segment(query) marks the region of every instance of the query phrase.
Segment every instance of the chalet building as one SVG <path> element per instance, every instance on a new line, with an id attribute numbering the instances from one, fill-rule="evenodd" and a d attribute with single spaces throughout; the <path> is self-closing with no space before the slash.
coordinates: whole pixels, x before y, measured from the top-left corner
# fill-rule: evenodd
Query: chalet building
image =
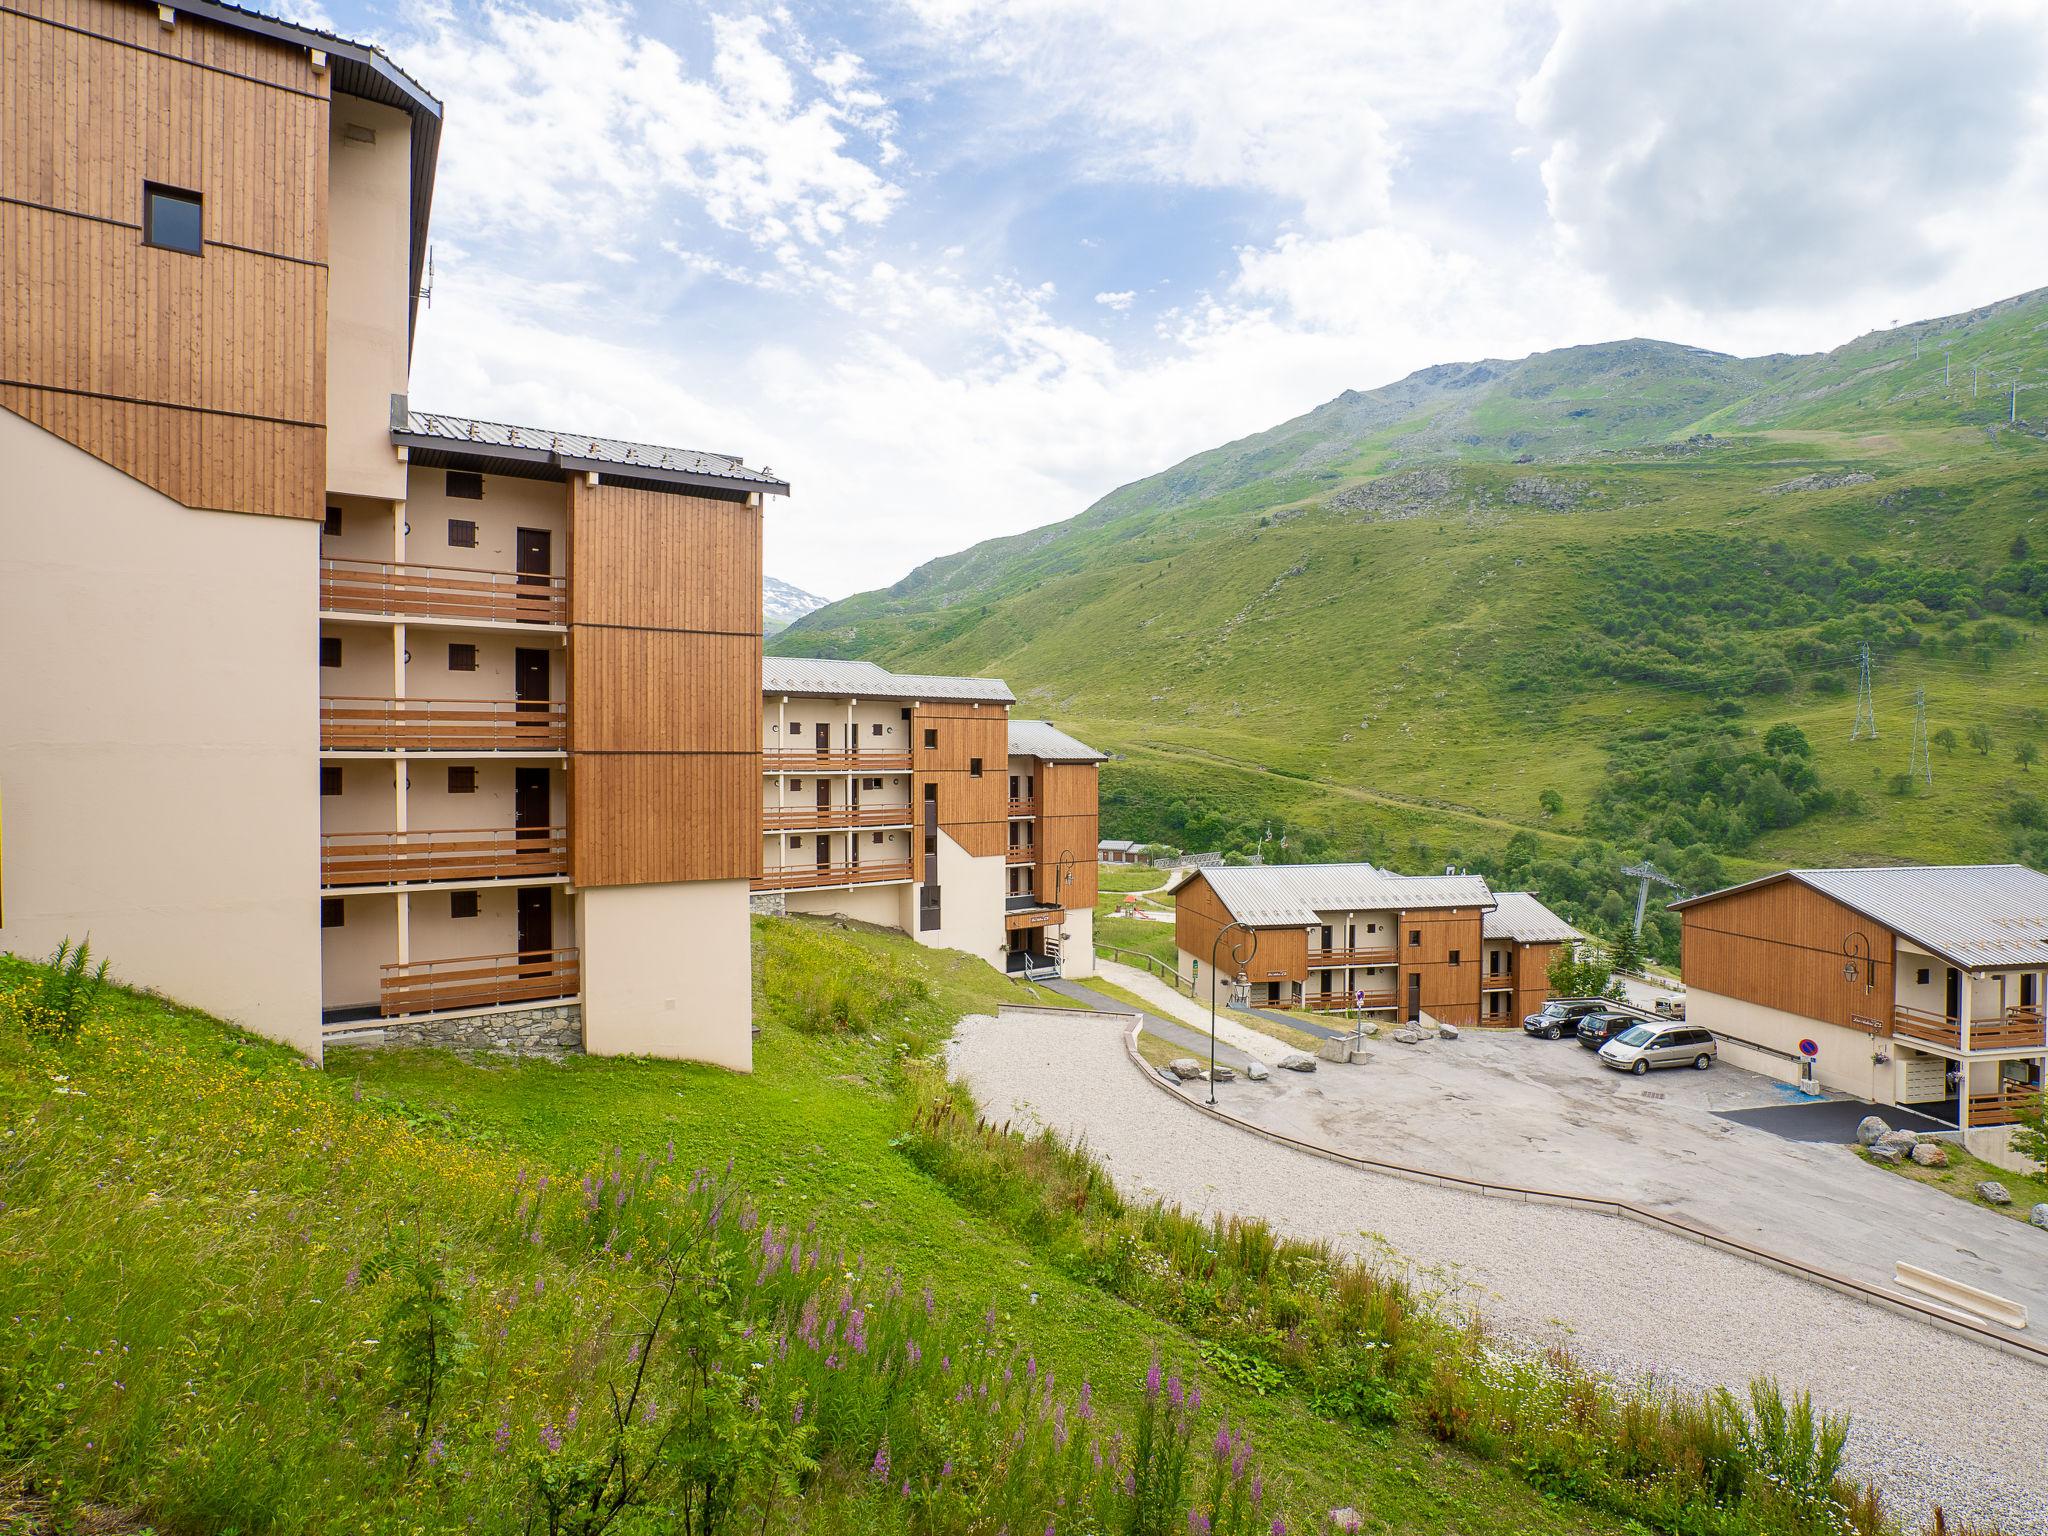
<path id="1" fill-rule="evenodd" d="M 1793 870 L 1671 905 L 1683 917 L 1683 971 L 1690 1019 L 1714 1031 L 1728 1060 L 1793 1081 L 1807 1060 L 1819 1084 L 1882 1105 L 1904 1106 L 1963 1131 L 1972 1151 L 2003 1155 L 2019 1108 L 2042 1091 L 2044 1068 L 2043 986 L 2048 983 L 2048 876 L 2019 865 Z"/>
<path id="2" fill-rule="evenodd" d="M 869 662 L 770 657 L 762 665 L 760 867 L 754 886 L 769 909 L 842 915 L 901 930 L 932 946 L 966 950 L 1014 974 L 1091 975 L 1096 872 L 1098 753 L 1045 722 L 1010 718 L 1014 695 L 1000 680 L 893 674 Z"/>
<path id="3" fill-rule="evenodd" d="M 1146 845 L 1131 840 L 1099 840 L 1097 847 L 1098 863 L 1128 866 L 1148 863 L 1143 850 Z"/>
<path id="4" fill-rule="evenodd" d="M 13 303 L 0 329 L 0 772 L 0 948 L 35 955 L 87 934 L 117 972 L 319 1056 L 327 1038 L 382 1028 L 409 1038 L 517 1038 L 750 1065 L 747 893 L 757 867 L 760 526 L 763 499 L 789 487 L 734 457 L 424 413 L 408 406 L 408 374 L 441 126 L 440 103 L 373 48 L 209 1 L 29 0 L 0 12 L 0 286 Z"/>
<path id="5" fill-rule="evenodd" d="M 1232 985 L 1239 967 L 1232 950 L 1241 949 L 1251 1005 L 1334 1013 L 1349 1009 L 1413 1022 L 1424 1016 L 1460 1026 L 1517 1024 L 1549 997 L 1548 971 L 1561 947 L 1583 936 L 1528 892 L 1494 893 L 1480 876 L 1406 876 L 1365 864 L 1205 868 L 1184 873 L 1173 883 L 1179 972 L 1201 992 L 1220 969 L 1222 985 Z"/>

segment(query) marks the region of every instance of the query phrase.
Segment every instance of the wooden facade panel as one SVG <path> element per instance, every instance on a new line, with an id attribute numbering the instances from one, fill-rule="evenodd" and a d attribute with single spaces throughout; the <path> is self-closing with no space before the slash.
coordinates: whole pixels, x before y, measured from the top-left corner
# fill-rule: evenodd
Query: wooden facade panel
<path id="1" fill-rule="evenodd" d="M 744 503 L 610 485 L 591 488 L 572 484 L 573 557 L 570 568 L 572 614 L 576 623 L 746 634 L 761 639 L 761 512 Z M 758 713 L 760 681 L 758 663 L 749 690 L 752 709 Z"/>
<path id="2" fill-rule="evenodd" d="M 306 50 L 184 17 L 167 30 L 151 8 L 118 0 L 35 0 L 0 12 L 0 199 L 0 392 L 1 404 L 190 507 L 319 518 L 325 475 L 327 279 L 327 77 L 313 73 Z M 152 180 L 201 194 L 204 249 L 198 256 L 143 245 L 143 182 Z"/>
<path id="3" fill-rule="evenodd" d="M 326 453 L 324 428 L 291 426 L 0 385 L 0 408 L 7 408 L 188 507 L 318 520 L 323 514 Z"/>
<path id="4" fill-rule="evenodd" d="M 755 877 L 760 862 L 760 513 L 744 504 L 572 480 L 568 487 L 570 660 L 571 878 L 581 887 Z M 746 592 L 744 612 L 733 595 Z"/>
<path id="5" fill-rule="evenodd" d="M 752 636 L 578 626 L 569 652 L 572 752 L 752 752 L 758 749 L 757 708 L 734 709 L 735 696 L 757 697 L 761 644 Z"/>
<path id="6" fill-rule="evenodd" d="M 754 878 L 760 871 L 759 814 L 734 814 L 735 805 L 758 804 L 758 759 L 747 755 L 653 753 L 580 755 L 573 759 L 570 775 L 570 871 L 573 882 L 582 887 Z"/>
<path id="7" fill-rule="evenodd" d="M 1062 853 L 1073 855 L 1067 882 L 1057 892 L 1062 907 L 1073 910 L 1093 907 L 1098 893 L 1096 850 L 1099 837 L 1097 765 L 1039 761 L 1035 772 L 1038 809 L 1036 836 L 1040 859 L 1036 889 L 1045 900 L 1053 900 Z"/>
<path id="8" fill-rule="evenodd" d="M 1419 978 L 1419 1001 L 1421 1010 L 1442 1021 L 1460 1025 L 1477 1024 L 1483 966 L 1483 916 L 1477 908 L 1402 912 L 1398 932 L 1399 974 L 1396 999 L 1403 1010 L 1407 1007 L 1411 976 Z"/>
<path id="9" fill-rule="evenodd" d="M 1895 995 L 1894 932 L 1796 880 L 1786 879 L 1749 891 L 1741 892 L 1683 910 L 1682 975 L 1687 986 L 1867 1032 L 1890 1028 Z M 1845 946 L 1853 933 L 1861 938 L 1856 978 L 1847 975 L 1850 958 Z M 1873 964 L 1859 962 L 1864 944 Z"/>
<path id="10" fill-rule="evenodd" d="M 927 784 L 937 785 L 940 826 L 965 852 L 976 857 L 1003 857 L 1008 844 L 1007 708 L 999 704 L 935 703 L 917 705 L 913 710 L 910 741 L 913 769 L 912 804 L 921 806 Z M 935 746 L 926 747 L 927 732 L 935 733 Z M 977 777 L 971 770 L 978 759 L 982 771 Z"/>
<path id="11" fill-rule="evenodd" d="M 1243 933 L 1233 933 L 1217 948 L 1217 937 L 1233 919 L 1203 874 L 1197 873 L 1176 892 L 1176 947 L 1201 961 L 1205 967 L 1218 962 L 1225 976 L 1234 975 L 1233 947 L 1241 947 L 1247 954 L 1245 969 L 1248 980 L 1254 983 L 1273 981 L 1305 981 L 1307 973 L 1307 931 L 1305 927 L 1275 927 L 1256 930 L 1256 953 Z"/>
<path id="12" fill-rule="evenodd" d="M 1563 947 L 1559 944 L 1533 944 L 1517 943 L 1513 948 L 1517 987 L 1514 996 L 1514 1018 L 1516 1022 L 1539 1010 L 1552 994 L 1547 973 Z"/>

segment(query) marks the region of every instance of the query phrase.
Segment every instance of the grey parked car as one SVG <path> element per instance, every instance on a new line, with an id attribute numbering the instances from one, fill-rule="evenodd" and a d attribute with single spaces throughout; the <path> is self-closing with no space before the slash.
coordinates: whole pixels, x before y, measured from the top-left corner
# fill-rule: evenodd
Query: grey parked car
<path id="1" fill-rule="evenodd" d="M 1716 1041 L 1708 1030 L 1679 1024 L 1655 1025 L 1644 1023 L 1627 1030 L 1607 1042 L 1599 1049 L 1599 1059 L 1609 1067 L 1641 1075 L 1654 1067 L 1671 1067 L 1689 1065 L 1703 1071 L 1712 1065 L 1718 1054 Z"/>
<path id="2" fill-rule="evenodd" d="M 1552 1040 L 1560 1039 L 1567 1032 L 1575 1033 L 1579 1019 L 1604 1011 L 1605 1005 L 1600 1001 L 1551 999 L 1538 1012 L 1525 1017 L 1523 1025 L 1526 1033 Z"/>

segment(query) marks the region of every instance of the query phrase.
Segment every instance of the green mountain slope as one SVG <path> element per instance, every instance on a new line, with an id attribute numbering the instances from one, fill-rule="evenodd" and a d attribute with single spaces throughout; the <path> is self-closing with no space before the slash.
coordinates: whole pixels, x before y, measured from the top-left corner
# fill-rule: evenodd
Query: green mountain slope
<path id="1" fill-rule="evenodd" d="M 1872 335 L 1820 356 L 1742 359 L 1640 339 L 1425 370 L 1381 389 L 1357 393 L 1115 491 L 1073 519 L 928 563 L 893 587 L 827 606 L 776 638 L 770 649 L 1006 676 L 1022 697 L 1125 755 L 1105 780 L 1105 833 L 1244 843 L 1275 819 L 1302 845 L 1424 859 L 1484 856 L 1524 828 L 1546 849 L 1588 832 L 1661 854 L 1712 853 L 1706 876 L 1786 860 L 2006 857 L 2014 839 L 2012 803 L 2033 781 L 2013 750 L 2048 733 L 2038 709 L 2045 572 L 2022 541 L 2048 510 L 2041 397 L 2021 390 L 2016 426 L 2001 382 L 2048 365 L 2048 289 L 1973 312 Z M 1930 731 L 1953 730 L 1958 749 L 1934 746 L 1933 785 L 1893 794 L 1908 764 L 1914 690 L 1925 689 Z M 1855 657 L 1865 642 L 1875 657 L 1879 739 L 1851 743 Z M 1805 733 L 1804 765 L 1756 756 L 1764 728 L 1782 719 Z M 1802 803 L 1747 799 L 1766 771 Z M 1991 733 L 1984 753 L 1964 744 L 1973 725 Z"/>

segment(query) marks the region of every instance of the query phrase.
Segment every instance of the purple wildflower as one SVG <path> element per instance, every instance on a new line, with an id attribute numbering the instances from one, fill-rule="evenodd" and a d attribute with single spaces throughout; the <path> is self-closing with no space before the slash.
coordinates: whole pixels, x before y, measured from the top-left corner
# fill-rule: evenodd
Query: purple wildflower
<path id="1" fill-rule="evenodd" d="M 1228 1458 L 1232 1450 L 1232 1440 L 1228 1427 L 1228 1421 L 1226 1417 L 1219 1425 L 1212 1448 L 1212 1456 L 1218 1463 Z"/>
<path id="2" fill-rule="evenodd" d="M 953 1461 L 949 1458 L 943 1462 L 939 1475 L 942 1479 L 951 1477 L 953 1471 Z"/>
<path id="3" fill-rule="evenodd" d="M 508 1448 L 511 1437 L 511 1430 L 509 1418 L 503 1419 L 494 1434 L 496 1448 L 502 1452 Z"/>
<path id="4" fill-rule="evenodd" d="M 562 1445 L 562 1437 L 560 1431 L 551 1424 L 544 1424 L 539 1431 L 539 1438 L 545 1447 L 551 1452 L 559 1452 Z"/>
<path id="5" fill-rule="evenodd" d="M 871 1474 L 878 1478 L 887 1478 L 889 1471 L 889 1459 L 886 1442 L 878 1447 L 874 1460 L 871 1466 Z"/>
<path id="6" fill-rule="evenodd" d="M 1090 1384 L 1084 1379 L 1080 1390 L 1077 1407 L 1077 1417 L 1085 1422 L 1093 1420 L 1092 1393 Z"/>
<path id="7" fill-rule="evenodd" d="M 444 1442 L 440 1437 L 436 1437 L 430 1441 L 425 1454 L 425 1460 L 430 1465 L 438 1465 L 444 1460 L 445 1452 Z"/>
<path id="8" fill-rule="evenodd" d="M 572 1406 L 566 1418 L 566 1427 L 570 1429 L 575 1428 L 579 1418 L 579 1407 Z"/>
<path id="9" fill-rule="evenodd" d="M 1198 1511 L 1190 1510 L 1188 1517 L 1188 1525 L 1191 1536 L 1207 1536 L 1211 1529 L 1210 1521 Z"/>
<path id="10" fill-rule="evenodd" d="M 1145 1379 L 1145 1387 L 1148 1399 L 1157 1400 L 1161 1386 L 1161 1375 L 1159 1359 L 1155 1353 Z"/>
<path id="11" fill-rule="evenodd" d="M 1276 1515 L 1271 1524 L 1269 1536 L 1286 1536 L 1286 1527 L 1284 1519 Z"/>
<path id="12" fill-rule="evenodd" d="M 904 1498 L 909 1498 L 911 1494 L 911 1482 L 906 1478 L 901 1485 L 900 1496 Z"/>
<path id="13" fill-rule="evenodd" d="M 860 1308 L 853 1308 L 849 1315 L 847 1338 L 849 1346 L 855 1354 L 865 1355 L 867 1347 L 865 1329 L 865 1311 Z"/>
<path id="14" fill-rule="evenodd" d="M 360 1265 L 351 1265 L 345 1275 L 345 1288 L 352 1289 L 358 1284 L 360 1277 Z"/>

